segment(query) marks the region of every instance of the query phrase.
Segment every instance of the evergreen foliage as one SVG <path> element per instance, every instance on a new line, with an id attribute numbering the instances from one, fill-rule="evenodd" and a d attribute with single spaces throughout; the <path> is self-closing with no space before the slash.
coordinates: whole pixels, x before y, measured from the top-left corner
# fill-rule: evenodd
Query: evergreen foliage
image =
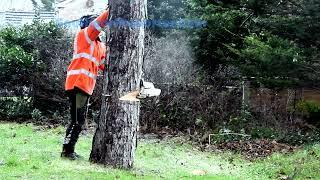
<path id="1" fill-rule="evenodd" d="M 273 88 L 279 88 L 303 86 L 313 86 L 318 85 L 318 78 L 312 74 L 317 73 L 319 57 L 319 27 L 320 3 L 315 0 L 310 1 L 304 0 L 282 1 L 253 0 L 233 1 L 188 0 L 188 4 L 191 10 L 190 12 L 192 17 L 196 16 L 208 22 L 208 26 L 206 28 L 193 32 L 193 44 L 197 59 L 197 61 L 209 75 L 214 75 L 218 68 L 222 66 L 236 66 L 240 71 L 243 78 L 253 77 L 252 81 L 258 85 Z"/>

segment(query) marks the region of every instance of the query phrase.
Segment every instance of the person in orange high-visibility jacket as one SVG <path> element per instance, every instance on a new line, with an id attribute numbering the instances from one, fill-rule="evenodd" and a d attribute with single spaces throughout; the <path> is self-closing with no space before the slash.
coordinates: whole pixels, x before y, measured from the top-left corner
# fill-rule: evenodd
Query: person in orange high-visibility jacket
<path id="1" fill-rule="evenodd" d="M 100 33 L 106 25 L 109 15 L 109 6 L 101 15 L 97 16 L 92 15 L 84 16 L 80 19 L 80 26 L 81 30 L 77 33 L 74 42 L 74 51 L 72 59 L 67 71 L 67 75 L 65 83 L 65 89 L 69 97 L 71 108 L 71 122 L 67 128 L 62 150 L 61 157 L 65 157 L 74 160 L 80 157 L 74 150 L 77 141 L 83 125 L 85 121 L 85 115 L 87 102 L 94 89 L 99 69 L 103 70 L 106 53 L 106 47 L 100 40 L 99 35 Z"/>

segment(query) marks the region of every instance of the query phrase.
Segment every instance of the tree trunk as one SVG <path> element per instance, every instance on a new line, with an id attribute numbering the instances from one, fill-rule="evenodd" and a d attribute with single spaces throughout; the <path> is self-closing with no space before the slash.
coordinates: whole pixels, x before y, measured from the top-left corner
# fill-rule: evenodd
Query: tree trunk
<path id="1" fill-rule="evenodd" d="M 137 131 L 139 119 L 140 103 L 136 102 L 120 101 L 119 98 L 127 93 L 138 89 L 141 77 L 144 51 L 144 37 L 145 35 L 144 24 L 140 22 L 144 22 L 146 15 L 146 0 L 109 0 L 112 18 L 110 27 L 111 33 L 109 42 L 110 50 L 110 65 L 108 69 L 109 73 L 105 72 L 101 111 L 99 120 L 96 131 L 94 136 L 90 158 L 92 162 L 123 168 L 131 168 L 133 164 L 135 150 L 137 143 Z M 135 23 L 132 22 L 139 22 L 139 24 Z"/>

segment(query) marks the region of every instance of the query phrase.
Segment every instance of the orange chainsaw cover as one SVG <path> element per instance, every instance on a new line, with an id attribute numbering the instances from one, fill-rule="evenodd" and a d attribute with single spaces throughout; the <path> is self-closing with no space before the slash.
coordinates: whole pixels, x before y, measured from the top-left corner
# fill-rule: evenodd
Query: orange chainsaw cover
<path id="1" fill-rule="evenodd" d="M 77 34 L 74 41 L 74 51 L 72 60 L 67 70 L 67 76 L 65 84 L 65 90 L 71 90 L 76 87 L 82 90 L 88 94 L 92 95 L 95 85 L 99 67 L 102 71 L 104 68 L 104 61 L 106 54 L 106 48 L 104 44 L 97 40 L 99 34 L 103 29 L 106 25 L 107 20 L 109 15 L 109 11 L 105 10 L 101 15 L 91 22 L 89 26 L 85 28 L 80 30 Z"/>

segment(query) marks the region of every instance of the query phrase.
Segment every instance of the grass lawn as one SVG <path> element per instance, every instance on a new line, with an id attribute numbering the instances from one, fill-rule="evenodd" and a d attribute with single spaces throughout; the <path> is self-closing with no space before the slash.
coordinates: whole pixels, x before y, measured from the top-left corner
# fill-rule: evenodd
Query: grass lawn
<path id="1" fill-rule="evenodd" d="M 320 179 L 320 144 L 309 145 L 291 154 L 275 154 L 267 159 L 256 160 L 252 162 L 242 159 L 240 155 L 226 152 L 224 153 L 211 153 L 198 151 L 190 145 L 178 143 L 174 140 L 141 139 L 136 153 L 135 167 L 130 171 L 120 170 L 89 163 L 88 159 L 91 147 L 92 135 L 81 136 L 76 148 L 78 153 L 86 157 L 83 160 L 71 161 L 59 158 L 64 132 L 64 128 L 60 127 L 55 129 L 43 130 L 32 125 L 8 123 L 0 123 L 0 179 L 163 179 L 272 179 L 289 179 L 293 177 L 296 179 Z M 194 175 L 195 171 L 205 172 L 205 175 Z"/>

